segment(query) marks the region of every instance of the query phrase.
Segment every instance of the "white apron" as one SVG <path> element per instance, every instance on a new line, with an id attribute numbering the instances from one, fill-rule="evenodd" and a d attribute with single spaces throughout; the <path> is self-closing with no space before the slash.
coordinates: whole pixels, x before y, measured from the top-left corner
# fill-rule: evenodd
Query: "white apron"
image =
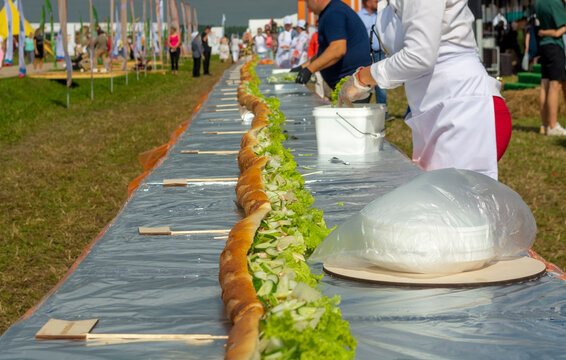
<path id="1" fill-rule="evenodd" d="M 499 96 L 500 83 L 488 75 L 480 61 L 475 49 L 466 48 L 443 41 L 440 45 L 437 62 L 431 73 L 407 81 L 404 85 L 411 112 L 405 121 L 412 130 L 413 144 L 413 161 L 426 170 L 449 168 L 467 169 L 482 173 L 497 180 L 498 175 L 493 96 Z M 380 33 L 381 39 L 390 56 L 402 48 L 403 36 L 401 21 L 392 8 L 388 5 L 378 17 L 376 26 Z"/>
<path id="2" fill-rule="evenodd" d="M 290 49 L 291 41 L 291 32 L 283 31 L 278 40 L 278 47 L 276 55 L 276 60 L 275 62 L 278 67 L 283 68 L 291 68 L 291 53 Z M 280 46 L 288 46 L 288 48 L 284 49 Z"/>

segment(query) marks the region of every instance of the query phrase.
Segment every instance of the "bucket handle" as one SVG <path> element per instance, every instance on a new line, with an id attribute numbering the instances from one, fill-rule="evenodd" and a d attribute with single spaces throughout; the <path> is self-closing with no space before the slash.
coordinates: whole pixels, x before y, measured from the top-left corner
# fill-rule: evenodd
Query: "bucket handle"
<path id="1" fill-rule="evenodd" d="M 336 115 L 337 115 L 355 130 L 361 134 L 366 135 L 372 136 L 373 138 L 378 139 L 383 137 L 384 139 L 385 135 L 383 131 L 379 133 L 373 133 L 363 132 L 361 131 L 352 124 L 341 115 L 337 112 L 336 111 Z"/>

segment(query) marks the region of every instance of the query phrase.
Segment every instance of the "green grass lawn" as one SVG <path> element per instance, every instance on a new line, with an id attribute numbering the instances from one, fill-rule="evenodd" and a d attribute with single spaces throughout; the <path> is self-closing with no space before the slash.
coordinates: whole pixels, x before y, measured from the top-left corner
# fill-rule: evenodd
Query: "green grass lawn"
<path id="1" fill-rule="evenodd" d="M 156 74 L 136 80 L 135 74 L 130 74 L 128 87 L 124 77 L 115 79 L 115 94 L 110 94 L 110 79 L 95 80 L 95 101 L 90 100 L 90 80 L 77 80 L 71 91 L 71 108 L 66 110 L 66 88 L 60 83 L 48 80 L 11 78 L 0 80 L 0 152 L 0 205 L 0 334 L 55 285 L 89 242 L 112 220 L 126 199 L 128 184 L 143 171 L 137 159 L 138 154 L 164 143 L 181 122 L 189 118 L 201 95 L 209 90 L 228 66 L 213 58 L 210 68 L 215 77 L 191 78 L 192 61 L 182 65 L 178 76 Z M 513 116 L 514 131 L 508 151 L 500 163 L 500 180 L 516 190 L 531 208 L 540 227 L 534 249 L 547 259 L 566 269 L 566 205 L 562 197 L 566 184 L 566 139 L 552 138 L 539 135 L 538 99 L 536 91 L 504 92 Z M 402 87 L 388 92 L 389 111 L 397 119 L 387 123 L 386 137 L 407 154 L 411 155 L 411 132 L 402 120 L 407 106 Z M 563 107 L 560 120 L 566 126 Z"/>

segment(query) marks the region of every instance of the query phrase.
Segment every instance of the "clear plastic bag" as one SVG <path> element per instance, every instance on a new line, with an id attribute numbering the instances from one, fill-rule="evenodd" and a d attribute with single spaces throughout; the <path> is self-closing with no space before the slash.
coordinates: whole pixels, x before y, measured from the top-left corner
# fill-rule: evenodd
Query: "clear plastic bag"
<path id="1" fill-rule="evenodd" d="M 321 243 L 309 260 L 337 266 L 358 266 L 369 263 L 391 270 L 406 272 L 436 274 L 456 273 L 483 267 L 490 261 L 515 257 L 528 250 L 534 242 L 537 230 L 535 220 L 530 210 L 518 194 L 505 185 L 487 176 L 468 170 L 442 169 L 424 173 L 408 183 L 373 201 L 358 213 L 339 226 Z"/>

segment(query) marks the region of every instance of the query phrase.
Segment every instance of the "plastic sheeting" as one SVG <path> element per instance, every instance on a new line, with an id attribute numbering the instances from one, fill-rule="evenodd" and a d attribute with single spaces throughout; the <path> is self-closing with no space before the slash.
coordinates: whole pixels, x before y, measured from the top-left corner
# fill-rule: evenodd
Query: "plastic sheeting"
<path id="1" fill-rule="evenodd" d="M 217 277 L 219 257 L 226 241 L 209 235 L 169 236 L 138 236 L 138 226 L 170 226 L 172 230 L 229 229 L 243 216 L 235 203 L 234 182 L 197 183 L 182 187 L 162 187 L 162 180 L 176 178 L 233 177 L 239 174 L 235 155 L 181 155 L 180 150 L 238 150 L 242 134 L 210 135 L 202 131 L 230 131 L 247 130 L 250 125 L 242 125 L 236 103 L 234 79 L 240 76 L 235 67 L 224 75 L 193 119 L 190 126 L 170 149 L 166 158 L 148 175 L 112 224 L 72 274 L 27 318 L 9 328 L 0 339 L 0 359 L 118 359 L 153 358 L 218 359 L 224 356 L 224 341 L 216 341 L 209 345 L 196 346 L 181 342 L 144 342 L 113 344 L 64 341 L 34 341 L 34 335 L 49 318 L 72 320 L 99 318 L 96 333 L 207 333 L 217 335 L 226 335 L 231 327 L 223 309 Z M 521 358 L 554 359 L 566 357 L 566 282 L 550 274 L 539 280 L 523 284 L 473 289 L 432 289 L 420 290 L 369 285 L 325 276 L 320 286 L 325 295 L 339 294 L 342 298 L 341 310 L 358 342 L 356 359 L 394 359 L 398 358 L 433 359 Z M 386 142 L 382 152 L 363 157 L 341 157 L 332 161 L 330 156 L 317 156 L 312 108 L 326 103 L 300 85 L 288 84 L 282 86 L 264 84 L 260 88 L 264 93 L 281 98 L 281 109 L 290 121 L 284 124 L 290 135 L 288 143 L 303 174 L 320 170 L 324 173 L 306 177 L 308 187 L 316 199 L 314 206 L 323 209 L 328 227 L 339 224 L 376 197 L 404 184 L 422 171 Z M 274 66 L 257 66 L 257 74 L 264 80 Z"/>

